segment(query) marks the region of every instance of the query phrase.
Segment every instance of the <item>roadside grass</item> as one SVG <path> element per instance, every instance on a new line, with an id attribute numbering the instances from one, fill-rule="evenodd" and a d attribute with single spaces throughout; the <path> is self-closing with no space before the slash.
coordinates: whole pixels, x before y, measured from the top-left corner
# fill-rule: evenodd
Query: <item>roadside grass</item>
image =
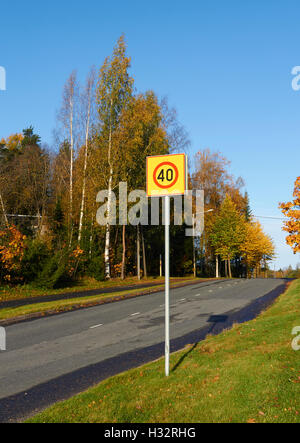
<path id="1" fill-rule="evenodd" d="M 157 361 L 108 379 L 93 388 L 68 400 L 56 404 L 32 418 L 27 422 L 89 422 L 128 423 L 229 422 L 247 422 L 251 423 L 268 422 L 300 422 L 300 352 L 295 352 L 291 346 L 292 337 L 291 332 L 294 326 L 300 325 L 300 279 L 293 282 L 285 294 L 279 297 L 275 304 L 256 319 L 240 325 L 236 325 L 230 330 L 224 332 L 217 336 L 209 336 L 206 340 L 171 355 L 171 373 L 167 379 L 164 375 L 164 358 Z"/>
<path id="2" fill-rule="evenodd" d="M 45 315 L 65 312 L 86 307 L 95 306 L 109 299 L 121 299 L 130 296 L 135 296 L 141 294 L 149 294 L 160 291 L 164 288 L 164 283 L 147 288 L 140 288 L 138 283 L 135 289 L 110 293 L 97 294 L 97 295 L 72 298 L 46 302 L 41 302 L 15 307 L 2 308 L 0 303 L 0 326 L 2 321 L 24 319 L 23 316 L 29 317 L 34 314 Z M 187 278 L 177 279 L 171 279 L 171 287 L 174 288 L 179 286 L 185 282 L 196 280 Z M 202 279 L 196 279 L 200 281 Z"/>
<path id="3" fill-rule="evenodd" d="M 26 305 L 14 308 L 4 308 L 0 310 L 0 322 L 3 320 L 13 319 L 27 315 L 38 313 L 45 314 L 55 312 L 57 313 L 70 311 L 76 308 L 93 306 L 107 299 L 110 299 L 124 297 L 130 295 L 135 295 L 144 291 L 140 288 L 132 290 L 122 291 L 106 294 L 101 294 L 89 297 L 89 296 L 75 298 L 56 301 L 38 303 L 34 304 Z M 150 293 L 164 287 L 163 285 L 158 285 L 153 288 L 149 288 L 144 290 Z"/>
<path id="4" fill-rule="evenodd" d="M 97 281 L 96 279 L 87 277 L 81 279 L 73 285 L 68 287 L 63 287 L 59 289 L 42 289 L 34 287 L 30 284 L 24 285 L 20 285 L 12 287 L 8 286 L 0 286 L 0 303 L 9 300 L 17 300 L 29 298 L 61 294 L 94 289 L 102 289 L 116 286 L 139 285 L 147 283 L 164 283 L 164 277 L 148 277 L 138 281 L 137 277 L 129 277 L 124 280 L 117 278 L 107 281 Z M 181 277 L 171 278 L 171 280 L 185 281 L 186 280 L 193 280 L 194 276 L 190 276 L 186 277 Z M 210 280 L 208 279 L 198 279 L 201 280 Z"/>

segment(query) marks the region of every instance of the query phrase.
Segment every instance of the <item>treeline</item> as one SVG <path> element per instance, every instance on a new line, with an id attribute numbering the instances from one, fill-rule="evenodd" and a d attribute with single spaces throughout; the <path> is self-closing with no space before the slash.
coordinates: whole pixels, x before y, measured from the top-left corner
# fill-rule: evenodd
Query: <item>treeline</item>
<path id="1" fill-rule="evenodd" d="M 0 278 L 2 282 L 19 283 L 33 282 L 39 286 L 56 287 L 82 276 L 89 276 L 100 280 L 116 277 L 158 275 L 161 271 L 160 264 L 164 248 L 164 231 L 161 226 L 97 225 L 96 215 L 99 204 L 95 199 L 100 190 L 108 189 L 108 216 L 111 209 L 113 194 L 120 182 L 127 182 L 128 192 L 146 187 L 146 156 L 186 151 L 189 145 L 187 134 L 179 123 L 174 109 L 170 109 L 166 99 L 160 100 L 153 91 L 137 93 L 130 72 L 130 59 L 127 55 L 124 37 L 120 37 L 111 57 L 106 58 L 100 70 L 92 68 L 83 87 L 78 83 L 75 71 L 70 75 L 63 90 L 61 107 L 58 113 L 55 131 L 56 152 L 49 150 L 31 127 L 0 141 L 0 200 L 1 220 L 0 243 Z M 243 179 L 235 180 L 228 172 L 229 162 L 219 154 L 206 150 L 198 153 L 190 162 L 189 187 L 205 191 L 205 205 L 205 230 L 201 238 L 194 239 L 185 236 L 185 226 L 171 226 L 171 273 L 175 276 L 191 274 L 196 271 L 201 276 L 225 275 L 230 276 L 260 275 L 261 267 L 266 268 L 275 251 L 272 242 L 263 232 L 260 225 L 252 220 L 247 194 L 242 193 Z"/>

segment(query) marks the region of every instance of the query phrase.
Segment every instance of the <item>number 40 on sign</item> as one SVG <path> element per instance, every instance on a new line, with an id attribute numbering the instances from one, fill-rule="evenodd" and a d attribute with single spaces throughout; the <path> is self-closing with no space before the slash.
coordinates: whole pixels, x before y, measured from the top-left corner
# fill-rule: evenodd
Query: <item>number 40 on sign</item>
<path id="1" fill-rule="evenodd" d="M 187 187 L 187 158 L 185 154 L 170 154 L 172 155 L 153 156 L 147 157 L 147 193 L 148 197 L 161 196 L 183 195 Z"/>

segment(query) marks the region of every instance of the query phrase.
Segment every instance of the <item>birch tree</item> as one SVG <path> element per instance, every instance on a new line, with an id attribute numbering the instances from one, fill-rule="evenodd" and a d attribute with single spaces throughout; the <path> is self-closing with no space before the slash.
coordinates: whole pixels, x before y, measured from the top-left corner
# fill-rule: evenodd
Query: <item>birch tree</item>
<path id="1" fill-rule="evenodd" d="M 80 244 L 82 233 L 83 220 L 86 194 L 86 189 L 87 169 L 89 150 L 89 142 L 91 130 L 93 123 L 94 118 L 95 98 L 95 83 L 96 75 L 93 67 L 87 77 L 85 89 L 82 91 L 80 99 L 81 109 L 81 121 L 83 125 L 84 141 L 84 159 L 82 175 L 82 186 L 81 199 L 79 220 L 78 235 L 78 244 Z"/>
<path id="2" fill-rule="evenodd" d="M 114 183 L 115 165 L 118 160 L 115 150 L 114 139 L 114 134 L 118 126 L 121 112 L 128 103 L 132 94 L 133 80 L 129 75 L 128 70 L 130 66 L 130 58 L 126 56 L 126 46 L 124 36 L 121 36 L 115 48 L 111 57 L 106 59 L 100 71 L 97 93 L 97 100 L 99 120 L 102 126 L 101 130 L 104 141 L 103 151 L 105 152 L 107 165 L 107 181 L 108 197 L 107 208 L 108 206 L 107 216 L 108 222 L 106 226 L 104 259 L 105 263 L 105 274 L 106 278 L 111 278 L 110 261 L 109 257 L 110 251 L 110 225 L 109 221 L 111 214 L 111 200 Z"/>
<path id="3" fill-rule="evenodd" d="M 64 135 L 63 139 L 68 142 L 70 151 L 69 168 L 69 206 L 68 215 L 69 237 L 69 246 L 71 246 L 73 233 L 73 178 L 74 158 L 76 142 L 76 133 L 78 118 L 77 110 L 78 102 L 78 91 L 77 76 L 75 71 L 73 71 L 65 84 L 63 91 L 62 106 L 58 115 L 58 119 L 62 126 L 62 130 Z"/>

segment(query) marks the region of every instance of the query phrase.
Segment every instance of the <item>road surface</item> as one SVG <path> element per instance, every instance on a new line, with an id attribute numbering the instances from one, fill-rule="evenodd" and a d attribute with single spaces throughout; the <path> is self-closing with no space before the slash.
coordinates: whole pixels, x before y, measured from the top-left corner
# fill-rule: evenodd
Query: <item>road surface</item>
<path id="1" fill-rule="evenodd" d="M 0 421 L 14 420 L 25 416 L 58 400 L 63 399 L 111 375 L 164 355 L 164 292 L 157 293 L 32 321 L 13 325 L 6 328 L 7 340 L 7 351 L 0 352 Z M 207 333 L 216 333 L 229 326 L 235 321 L 243 321 L 252 318 L 284 290 L 285 280 L 275 279 L 259 279 L 249 280 L 214 281 L 201 283 L 171 290 L 170 303 L 172 351 L 190 343 L 203 339 Z"/>

